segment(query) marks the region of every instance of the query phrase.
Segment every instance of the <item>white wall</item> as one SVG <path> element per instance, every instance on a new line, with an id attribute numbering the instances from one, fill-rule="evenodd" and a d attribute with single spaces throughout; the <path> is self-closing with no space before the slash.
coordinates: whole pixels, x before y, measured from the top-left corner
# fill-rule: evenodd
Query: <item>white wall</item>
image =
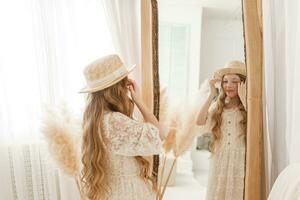
<path id="1" fill-rule="evenodd" d="M 210 78 L 215 70 L 223 67 L 225 63 L 231 60 L 237 60 L 244 61 L 244 46 L 242 20 L 240 19 L 226 19 L 218 18 L 220 19 L 212 18 L 203 18 L 202 25 L 201 46 L 200 83 L 201 84 L 205 79 Z"/>
<path id="2" fill-rule="evenodd" d="M 200 48 L 201 36 L 202 6 L 200 1 L 190 1 L 176 0 L 178 1 L 170 0 L 159 0 L 158 2 L 159 18 L 159 22 L 162 23 L 185 24 L 190 25 L 190 36 L 189 45 L 190 47 L 188 51 L 189 56 L 188 65 L 189 69 L 188 82 L 189 93 L 193 93 L 198 89 L 200 58 Z"/>

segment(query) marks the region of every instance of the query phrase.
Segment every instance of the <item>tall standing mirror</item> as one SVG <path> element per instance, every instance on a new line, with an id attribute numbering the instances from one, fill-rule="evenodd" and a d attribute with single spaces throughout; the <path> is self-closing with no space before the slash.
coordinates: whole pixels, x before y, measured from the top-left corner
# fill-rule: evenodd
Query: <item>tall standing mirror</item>
<path id="1" fill-rule="evenodd" d="M 211 85 L 216 86 L 216 94 L 211 100 L 205 121 L 197 125 L 191 120 L 190 126 L 186 126 L 187 133 L 194 137 L 177 137 L 177 146 L 183 138 L 192 141 L 185 145 L 184 151 L 176 154 L 177 163 L 173 167 L 174 152 L 167 152 L 164 170 L 173 168 L 168 181 L 164 199 L 217 199 L 243 200 L 244 194 L 245 158 L 246 133 L 245 128 L 247 123 L 246 116 L 246 106 L 242 107 L 241 93 L 247 88 L 242 86 L 245 82 L 246 74 L 237 73 L 237 71 L 228 71 L 219 74 L 219 80 L 210 85 L 210 82 L 221 68 L 245 68 L 244 43 L 241 0 L 158 0 L 158 26 L 159 40 L 158 44 L 159 60 L 159 75 L 160 87 L 163 91 L 164 99 L 160 106 L 169 105 L 169 115 L 172 119 L 170 124 L 169 134 L 172 134 L 172 125 L 187 122 L 186 118 L 188 112 L 198 115 L 209 97 L 211 92 Z M 209 118 L 217 120 L 214 114 L 217 110 L 212 106 L 218 104 L 218 99 L 224 94 L 222 110 L 219 114 L 219 128 L 214 124 L 203 134 L 203 127 L 207 125 Z M 234 96 L 233 92 L 241 101 L 231 100 L 230 95 Z M 212 128 L 218 129 L 220 135 L 216 135 Z M 180 134 L 181 129 L 174 134 Z"/>

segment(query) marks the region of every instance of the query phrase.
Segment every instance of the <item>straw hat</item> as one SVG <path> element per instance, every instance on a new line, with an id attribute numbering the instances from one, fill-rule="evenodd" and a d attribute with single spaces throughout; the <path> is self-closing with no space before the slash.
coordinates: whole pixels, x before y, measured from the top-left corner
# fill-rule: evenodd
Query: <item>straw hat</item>
<path id="1" fill-rule="evenodd" d="M 99 91 L 109 87 L 120 81 L 127 76 L 134 69 L 135 65 L 127 69 L 118 55 L 110 55 L 106 56 L 96 60 L 85 67 L 84 72 L 83 72 L 86 80 L 87 86 L 80 90 L 80 93 L 91 93 Z"/>
<path id="2" fill-rule="evenodd" d="M 246 76 L 247 75 L 246 70 L 245 64 L 243 62 L 237 61 L 230 61 L 222 68 L 215 71 L 214 76 L 221 77 L 222 77 L 227 74 L 238 74 Z"/>

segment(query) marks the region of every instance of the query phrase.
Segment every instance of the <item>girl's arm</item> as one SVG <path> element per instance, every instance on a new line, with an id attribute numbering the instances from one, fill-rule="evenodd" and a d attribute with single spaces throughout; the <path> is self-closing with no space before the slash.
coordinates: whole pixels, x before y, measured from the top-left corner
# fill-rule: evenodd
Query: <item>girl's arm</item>
<path id="1" fill-rule="evenodd" d="M 208 113 L 208 111 L 213 99 L 216 95 L 216 92 L 215 83 L 220 80 L 216 78 L 212 78 L 209 82 L 210 88 L 210 93 L 207 99 L 200 109 L 200 111 L 197 118 L 197 122 L 196 120 L 197 125 L 205 125 L 207 119 Z"/>
<path id="2" fill-rule="evenodd" d="M 165 139 L 164 130 L 161 126 L 156 118 L 150 110 L 146 107 L 141 99 L 141 97 L 139 91 L 139 90 L 134 80 L 129 79 L 128 82 L 128 84 L 132 99 L 140 111 L 145 121 L 150 123 L 157 127 L 159 130 L 159 132 L 161 140 L 163 140 Z"/>
<path id="3" fill-rule="evenodd" d="M 196 125 L 205 125 L 207 119 L 208 113 L 208 111 L 214 97 L 215 96 L 210 95 L 209 96 L 202 107 L 201 106 L 200 111 L 198 115 L 196 123 L 198 124 Z"/>
<path id="4" fill-rule="evenodd" d="M 246 111 L 247 111 L 247 106 L 246 95 L 247 93 L 246 88 L 246 86 L 247 88 L 246 83 L 242 82 L 242 83 L 238 85 L 238 94 L 241 101 Z"/>

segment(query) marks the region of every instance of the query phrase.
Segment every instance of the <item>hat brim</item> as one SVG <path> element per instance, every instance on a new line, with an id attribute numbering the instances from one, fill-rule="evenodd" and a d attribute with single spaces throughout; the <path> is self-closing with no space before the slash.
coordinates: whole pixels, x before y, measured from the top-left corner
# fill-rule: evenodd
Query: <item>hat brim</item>
<path id="1" fill-rule="evenodd" d="M 102 85 L 97 87 L 91 88 L 87 87 L 87 86 L 80 90 L 79 93 L 91 93 L 99 91 L 107 88 L 117 83 L 123 79 L 131 73 L 129 72 L 132 72 L 136 66 L 137 65 L 134 65 L 132 66 L 128 69 L 126 73 L 125 73 L 121 76 L 117 78 L 113 81 L 105 85 Z"/>
<path id="2" fill-rule="evenodd" d="M 217 70 L 214 74 L 214 76 L 220 77 L 220 78 L 227 74 L 239 74 L 244 76 L 248 75 L 247 74 L 246 70 L 242 69 L 232 68 L 224 68 Z"/>

